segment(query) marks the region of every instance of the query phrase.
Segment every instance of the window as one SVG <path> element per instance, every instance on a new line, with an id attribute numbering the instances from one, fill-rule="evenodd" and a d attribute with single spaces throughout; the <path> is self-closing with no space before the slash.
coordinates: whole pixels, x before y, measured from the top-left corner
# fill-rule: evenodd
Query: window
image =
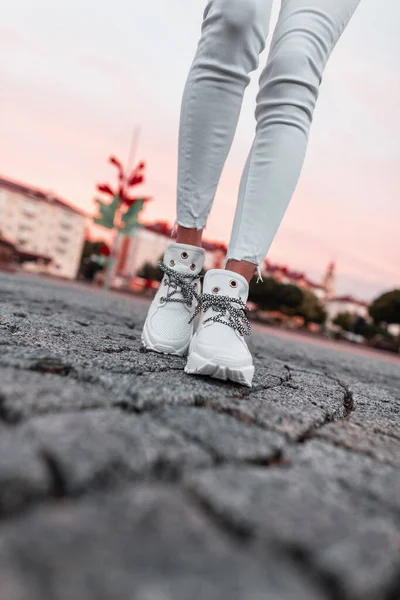
<path id="1" fill-rule="evenodd" d="M 27 224 L 21 223 L 18 228 L 18 231 L 21 232 L 28 231 L 32 231 L 32 226 Z"/>
<path id="2" fill-rule="evenodd" d="M 7 198 L 7 195 L 5 190 L 4 189 L 0 189 L 0 211 L 2 210 L 3 206 L 5 206 Z"/>
<path id="3" fill-rule="evenodd" d="M 61 229 L 68 231 L 69 230 L 72 228 L 72 223 L 63 221 L 60 224 Z"/>
<path id="4" fill-rule="evenodd" d="M 27 201 L 24 203 L 23 210 L 23 214 L 28 217 L 32 217 L 36 216 L 37 212 L 37 204 L 31 201 Z"/>

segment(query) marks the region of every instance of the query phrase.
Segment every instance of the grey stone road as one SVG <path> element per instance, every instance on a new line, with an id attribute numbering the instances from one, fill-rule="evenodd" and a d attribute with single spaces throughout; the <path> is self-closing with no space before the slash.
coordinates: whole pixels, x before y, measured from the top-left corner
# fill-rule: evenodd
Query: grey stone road
<path id="1" fill-rule="evenodd" d="M 400 362 L 351 354 L 258 332 L 251 339 L 257 370 L 253 390 L 184 375 L 184 359 L 142 352 L 139 333 L 146 309 L 142 301 L 83 287 L 30 277 L 0 275 L 0 600 L 398 600 L 400 596 Z"/>

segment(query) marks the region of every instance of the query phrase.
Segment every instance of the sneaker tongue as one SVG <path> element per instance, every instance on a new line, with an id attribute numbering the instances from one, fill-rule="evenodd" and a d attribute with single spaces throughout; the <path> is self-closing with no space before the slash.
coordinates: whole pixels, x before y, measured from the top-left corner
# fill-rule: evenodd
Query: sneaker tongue
<path id="1" fill-rule="evenodd" d="M 170 243 L 165 251 L 164 260 L 165 265 L 175 270 L 179 273 L 191 275 L 198 275 L 201 271 L 204 261 L 204 251 L 202 248 L 176 243 Z"/>
<path id="2" fill-rule="evenodd" d="M 248 296 L 248 283 L 242 276 L 227 270 L 214 270 L 209 270 L 205 276 L 203 290 L 204 293 L 212 294 L 218 296 L 228 296 L 232 298 L 240 298 L 245 304 Z"/>

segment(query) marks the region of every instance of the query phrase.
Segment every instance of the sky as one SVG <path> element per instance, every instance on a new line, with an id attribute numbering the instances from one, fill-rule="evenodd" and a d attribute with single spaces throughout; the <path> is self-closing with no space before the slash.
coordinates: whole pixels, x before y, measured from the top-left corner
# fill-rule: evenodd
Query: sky
<path id="1" fill-rule="evenodd" d="M 177 161 L 177 138 L 182 90 L 197 44 L 205 0 L 34 0 L 0 0 L 0 174 L 52 191 L 90 213 L 94 212 L 95 182 L 113 180 L 114 172 L 106 160 L 113 153 L 126 163 L 134 127 L 141 126 L 136 158 L 147 160 L 147 180 L 136 192 L 154 197 L 145 210 L 144 219 L 174 221 Z M 398 64 L 400 53 L 400 2 L 396 0 L 363 0 L 334 52 L 326 70 L 313 125 L 305 166 L 296 192 L 268 255 L 271 260 L 305 272 L 318 282 L 331 259 L 337 263 L 338 293 L 350 293 L 367 300 L 388 289 L 400 286 L 400 70 Z M 254 111 L 258 71 L 247 90 L 236 138 L 220 184 L 205 235 L 208 239 L 229 241 L 241 172 L 254 135 Z M 272 26 L 276 21 L 280 2 L 275 3 Z M 261 58 L 260 69 L 266 64 L 268 46 Z"/>

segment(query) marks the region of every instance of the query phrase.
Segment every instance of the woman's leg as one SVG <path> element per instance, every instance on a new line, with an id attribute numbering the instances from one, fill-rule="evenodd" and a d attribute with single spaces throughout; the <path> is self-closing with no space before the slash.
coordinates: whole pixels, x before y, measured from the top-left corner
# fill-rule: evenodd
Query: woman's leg
<path id="1" fill-rule="evenodd" d="M 241 184 L 226 270 L 209 270 L 204 278 L 202 304 L 203 309 L 198 328 L 192 340 L 185 370 L 189 373 L 208 375 L 221 379 L 229 379 L 251 387 L 254 370 L 252 358 L 244 338 L 250 327 L 245 315 L 243 303 L 247 301 L 248 283 L 267 251 L 286 210 L 301 170 L 308 139 L 308 135 L 323 70 L 331 51 L 360 0 L 282 0 L 282 7 L 267 66 L 261 78 L 257 107 L 257 133 L 245 169 Z"/>
<path id="2" fill-rule="evenodd" d="M 202 35 L 188 80 L 183 98 L 180 133 L 178 187 L 177 241 L 167 247 L 161 267 L 165 274 L 148 313 L 142 334 L 142 340 L 145 348 L 165 353 L 184 355 L 192 338 L 193 328 L 192 322 L 200 289 L 200 275 L 204 261 L 204 250 L 200 247 L 202 230 L 206 223 L 220 177 L 236 128 L 245 88 L 249 80 L 249 73 L 258 66 L 259 53 L 263 49 L 266 37 L 272 0 L 211 0 L 206 7 Z"/>
<path id="3" fill-rule="evenodd" d="M 355 10 L 360 0 L 282 0 L 281 12 L 273 38 L 267 65 L 261 77 L 256 111 L 257 127 L 255 139 L 246 164 L 241 183 L 238 202 L 228 254 L 227 269 L 242 274 L 249 280 L 269 249 L 295 189 L 303 163 L 314 109 L 324 68 L 333 49 Z"/>
<path id="4" fill-rule="evenodd" d="M 264 47 L 269 25 L 272 0 L 211 0 L 206 7 L 200 42 L 186 85 L 182 105 L 179 141 L 179 157 L 177 203 L 178 242 L 197 245 L 201 244 L 201 232 L 206 223 L 220 178 L 236 129 L 245 89 L 249 82 L 249 73 L 258 67 L 259 55 Z"/>

